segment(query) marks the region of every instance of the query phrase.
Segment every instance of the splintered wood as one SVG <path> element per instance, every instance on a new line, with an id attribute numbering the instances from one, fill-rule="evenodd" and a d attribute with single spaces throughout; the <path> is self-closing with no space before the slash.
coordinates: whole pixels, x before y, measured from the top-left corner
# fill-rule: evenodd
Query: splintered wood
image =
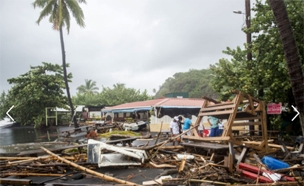
<path id="1" fill-rule="evenodd" d="M 116 165 L 109 168 L 123 171 L 128 172 L 128 176 L 117 176 L 111 173 L 100 173 L 98 167 L 98 163 L 88 163 L 89 155 L 89 148 L 84 146 L 81 148 L 87 148 L 88 152 L 77 151 L 71 155 L 67 155 L 66 150 L 56 154 L 47 148 L 41 147 L 45 155 L 34 157 L 0 157 L 0 184 L 20 184 L 27 185 L 34 184 L 30 178 L 35 177 L 49 177 L 50 181 L 65 177 L 69 180 L 73 180 L 72 175 L 76 173 L 84 175 L 89 180 L 88 174 L 92 177 L 102 180 L 105 183 L 114 183 L 132 185 L 218 185 L 266 185 L 280 183 L 279 185 L 303 185 L 304 166 L 301 163 L 304 159 L 303 153 L 299 153 L 289 152 L 294 156 L 280 156 L 276 154 L 277 161 L 281 161 L 284 157 L 284 161 L 289 163 L 290 167 L 276 170 L 270 170 L 267 165 L 260 160 L 264 155 L 258 154 L 246 147 L 234 146 L 233 144 L 227 145 L 222 144 L 201 142 L 197 143 L 191 142 L 187 143 L 185 142 L 178 146 L 170 146 L 175 137 L 172 137 L 151 146 L 131 147 L 134 152 L 145 151 L 148 157 L 143 161 L 137 160 L 138 164 L 135 165 L 123 166 Z M 145 180 L 140 182 L 136 181 L 136 174 L 129 172 L 126 168 L 135 168 L 139 170 L 146 169 L 153 171 L 161 171 L 156 178 L 149 178 L 146 174 L 141 177 L 147 176 Z M 119 154 L 122 155 L 128 148 L 115 146 L 116 149 L 122 148 L 114 153 L 109 148 L 102 152 L 102 156 Z M 49 182 L 48 186 L 61 184 L 56 182 Z M 274 179 L 273 176 L 279 176 L 281 179 Z M 87 186 L 93 186 L 93 184 L 84 184 Z M 129 157 L 125 161 L 135 158 Z M 65 185 L 70 184 L 66 180 Z M 110 145 L 111 149 L 115 145 Z M 44 185 L 40 182 L 39 185 Z"/>

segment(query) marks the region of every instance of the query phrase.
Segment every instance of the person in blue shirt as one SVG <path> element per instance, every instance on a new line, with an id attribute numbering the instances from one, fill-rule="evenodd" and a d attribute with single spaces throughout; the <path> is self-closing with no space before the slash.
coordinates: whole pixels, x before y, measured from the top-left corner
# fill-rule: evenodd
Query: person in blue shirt
<path id="1" fill-rule="evenodd" d="M 209 137 L 216 137 L 218 134 L 218 130 L 219 126 L 218 128 L 219 119 L 215 117 L 211 116 L 209 116 L 207 120 L 211 127 L 211 128 L 210 132 Z"/>
<path id="2" fill-rule="evenodd" d="M 190 129 L 191 125 L 192 125 L 191 116 L 192 115 L 187 115 L 187 116 L 184 121 L 183 130 L 183 132 L 189 129 Z M 191 131 L 189 131 L 186 133 L 188 137 L 189 136 L 191 135 Z"/>

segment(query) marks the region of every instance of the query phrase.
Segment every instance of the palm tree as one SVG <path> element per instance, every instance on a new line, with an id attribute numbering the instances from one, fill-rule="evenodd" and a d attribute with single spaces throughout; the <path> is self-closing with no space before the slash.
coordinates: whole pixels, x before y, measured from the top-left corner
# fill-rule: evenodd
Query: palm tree
<path id="1" fill-rule="evenodd" d="M 283 0 L 270 0 L 270 6 L 273 11 L 280 35 L 282 42 L 286 60 L 288 69 L 289 76 L 292 88 L 293 95 L 295 100 L 295 103 L 300 113 L 300 119 L 302 131 L 304 137 L 304 80 L 303 75 L 302 66 L 296 43 L 288 16 L 285 4 Z"/>
<path id="2" fill-rule="evenodd" d="M 96 87 L 96 82 L 94 81 L 85 79 L 85 85 L 82 85 L 77 88 L 77 89 L 80 94 L 89 95 L 97 94 L 99 89 L 100 88 Z"/>
<path id="3" fill-rule="evenodd" d="M 80 9 L 79 3 L 86 3 L 86 0 L 36 0 L 33 4 L 34 8 L 38 7 L 43 8 L 37 21 L 38 25 L 42 19 L 49 16 L 49 20 L 53 25 L 53 29 L 57 30 L 60 34 L 60 38 L 62 57 L 62 63 L 64 74 L 64 78 L 67 94 L 68 99 L 72 115 L 72 118 L 75 128 L 79 127 L 75 117 L 74 116 L 74 109 L 70 94 L 67 77 L 66 60 L 64 42 L 63 38 L 62 27 L 66 26 L 68 34 L 70 29 L 70 12 L 71 12 L 77 23 L 80 27 L 85 27 L 84 19 L 84 15 L 81 8 Z"/>

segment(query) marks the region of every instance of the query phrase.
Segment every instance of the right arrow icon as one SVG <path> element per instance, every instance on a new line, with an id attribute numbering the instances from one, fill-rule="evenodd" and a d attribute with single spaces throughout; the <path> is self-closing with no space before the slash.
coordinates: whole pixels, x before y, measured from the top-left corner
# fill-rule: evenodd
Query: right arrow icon
<path id="1" fill-rule="evenodd" d="M 291 105 L 293 108 L 295 112 L 297 112 L 296 116 L 291 120 L 293 121 L 299 114 L 299 113 L 296 108 L 292 105 Z"/>

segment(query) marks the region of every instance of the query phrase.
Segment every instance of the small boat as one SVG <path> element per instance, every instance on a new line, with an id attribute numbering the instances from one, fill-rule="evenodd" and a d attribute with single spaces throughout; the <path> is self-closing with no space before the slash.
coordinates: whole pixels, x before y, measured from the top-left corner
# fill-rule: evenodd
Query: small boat
<path id="1" fill-rule="evenodd" d="M 0 120 L 0 128 L 7 128 L 12 126 L 15 122 L 10 120 L 9 118 L 5 118 L 2 120 Z"/>

